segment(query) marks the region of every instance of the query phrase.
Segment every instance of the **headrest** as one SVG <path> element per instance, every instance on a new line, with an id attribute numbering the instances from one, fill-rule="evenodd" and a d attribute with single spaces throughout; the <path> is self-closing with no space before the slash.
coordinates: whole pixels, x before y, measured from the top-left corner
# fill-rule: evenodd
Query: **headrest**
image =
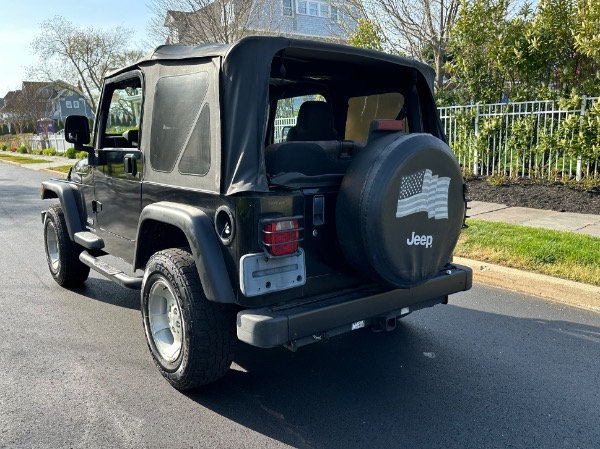
<path id="1" fill-rule="evenodd" d="M 129 144 L 133 145 L 133 144 L 137 145 L 139 141 L 139 131 L 136 129 L 132 129 L 125 131 L 122 135 L 128 142 Z"/>
<path id="2" fill-rule="evenodd" d="M 313 128 L 318 129 L 333 128 L 333 114 L 331 104 L 321 101 L 309 101 L 302 103 L 299 110 L 297 122 L 297 126 L 304 128 Z"/>

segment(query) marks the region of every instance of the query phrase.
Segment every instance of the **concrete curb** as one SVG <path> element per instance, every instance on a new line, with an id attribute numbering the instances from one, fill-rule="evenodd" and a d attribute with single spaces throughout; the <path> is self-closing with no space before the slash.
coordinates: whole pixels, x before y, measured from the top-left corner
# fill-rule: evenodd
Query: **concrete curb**
<path id="1" fill-rule="evenodd" d="M 50 168 L 42 168 L 44 169 L 40 169 L 39 171 L 50 174 L 51 175 L 55 178 L 67 179 L 68 174 L 66 173 L 55 171 Z"/>
<path id="2" fill-rule="evenodd" d="M 556 302 L 595 311 L 600 313 L 600 287 L 552 277 L 545 275 L 518 270 L 484 262 L 458 257 L 454 257 L 454 263 L 470 266 L 473 270 L 474 281 L 484 284 L 534 296 Z"/>

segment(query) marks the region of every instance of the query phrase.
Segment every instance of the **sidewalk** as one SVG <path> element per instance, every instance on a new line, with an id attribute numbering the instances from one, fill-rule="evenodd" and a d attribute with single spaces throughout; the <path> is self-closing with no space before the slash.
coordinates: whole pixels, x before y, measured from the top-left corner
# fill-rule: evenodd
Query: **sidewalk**
<path id="1" fill-rule="evenodd" d="M 56 178 L 66 178 L 66 173 L 56 172 L 50 170 L 54 167 L 57 167 L 76 164 L 76 159 L 70 159 L 60 156 L 52 156 L 36 155 L 15 153 L 7 151 L 1 151 L 0 153 L 0 162 L 12 165 L 16 165 L 25 168 L 31 169 L 37 171 L 47 171 Z M 1 157 L 2 155 L 10 156 L 14 156 L 47 161 L 51 162 L 44 162 L 27 164 L 23 164 L 6 160 Z"/>
<path id="2" fill-rule="evenodd" d="M 541 228 L 585 234 L 596 237 L 600 237 L 600 215 L 584 214 L 552 211 L 518 207 L 509 207 L 502 204 L 473 201 L 468 203 L 470 208 L 467 214 L 470 218 L 487 221 L 500 222 L 522 225 L 532 227 Z"/>

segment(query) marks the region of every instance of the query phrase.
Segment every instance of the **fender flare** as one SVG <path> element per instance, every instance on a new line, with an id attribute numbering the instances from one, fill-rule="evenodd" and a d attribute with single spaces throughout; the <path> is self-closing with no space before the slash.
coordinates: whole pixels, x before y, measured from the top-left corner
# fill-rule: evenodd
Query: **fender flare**
<path id="1" fill-rule="evenodd" d="M 79 210 L 77 205 L 76 196 L 79 194 L 75 192 L 76 188 L 68 183 L 54 180 L 42 181 L 41 195 L 41 199 L 58 198 L 61 204 L 69 235 L 72 241 L 74 238 L 74 234 L 83 231 Z"/>
<path id="2" fill-rule="evenodd" d="M 138 269 L 140 264 L 138 257 L 143 243 L 142 234 L 144 222 L 149 220 L 168 224 L 179 228 L 185 235 L 189 243 L 206 298 L 211 301 L 222 303 L 235 303 L 236 299 L 221 250 L 217 240 L 211 219 L 201 210 L 193 206 L 163 201 L 148 205 L 142 210 L 138 226 L 133 266 Z"/>

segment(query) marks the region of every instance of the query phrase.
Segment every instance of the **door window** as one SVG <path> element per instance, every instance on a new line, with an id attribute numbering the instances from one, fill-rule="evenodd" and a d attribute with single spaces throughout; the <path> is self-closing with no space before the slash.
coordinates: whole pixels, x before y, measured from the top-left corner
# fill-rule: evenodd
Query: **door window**
<path id="1" fill-rule="evenodd" d="M 141 80 L 137 77 L 116 83 L 105 90 L 105 95 L 110 95 L 110 99 L 104 119 L 106 123 L 101 138 L 100 144 L 102 148 L 134 148 L 139 146 L 139 131 L 140 117 L 142 102 L 142 93 Z"/>

